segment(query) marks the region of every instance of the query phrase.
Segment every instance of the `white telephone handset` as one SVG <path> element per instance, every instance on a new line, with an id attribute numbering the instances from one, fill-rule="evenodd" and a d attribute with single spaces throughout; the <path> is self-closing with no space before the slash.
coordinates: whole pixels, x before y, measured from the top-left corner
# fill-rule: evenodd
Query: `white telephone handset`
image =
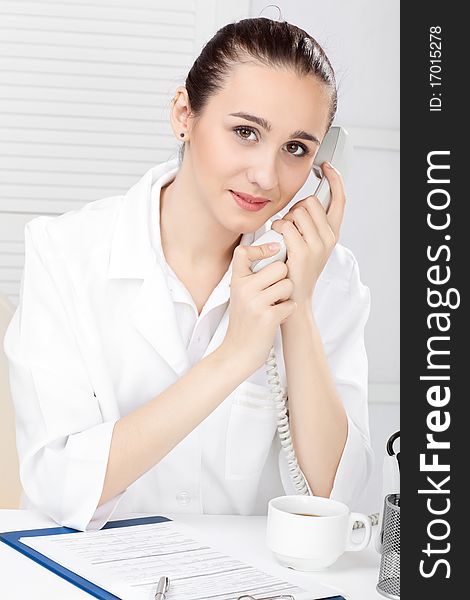
<path id="1" fill-rule="evenodd" d="M 331 200 L 329 184 L 327 179 L 323 174 L 321 168 L 321 164 L 326 161 L 330 162 L 344 176 L 347 170 L 347 166 L 350 162 L 352 151 L 352 146 L 347 132 L 344 128 L 335 126 L 330 128 L 323 140 L 316 154 L 312 169 L 313 172 L 320 180 L 313 194 L 318 198 L 327 211 Z M 281 245 L 279 252 L 270 257 L 253 262 L 250 269 L 255 273 L 264 267 L 277 260 L 286 261 L 287 257 L 286 247 L 282 235 L 270 229 L 251 245 L 259 245 L 271 242 L 279 242 Z"/>
<path id="2" fill-rule="evenodd" d="M 268 382 L 271 387 L 272 397 L 277 409 L 277 417 L 279 438 L 285 453 L 291 478 L 297 492 L 306 495 L 312 495 L 312 492 L 297 462 L 291 438 L 286 402 L 287 396 L 282 390 L 274 350 L 272 346 L 266 363 L 267 367 Z M 325 136 L 320 147 L 317 152 L 312 170 L 320 180 L 314 193 L 327 211 L 331 200 L 329 184 L 321 169 L 321 163 L 328 161 L 344 175 L 352 153 L 352 148 L 347 131 L 341 127 L 331 127 Z M 252 262 L 251 269 L 254 274 L 264 267 L 277 260 L 286 261 L 287 256 L 286 247 L 282 235 L 270 229 L 251 245 L 258 245 L 271 242 L 278 242 L 282 245 L 278 253 L 271 257 Z"/>

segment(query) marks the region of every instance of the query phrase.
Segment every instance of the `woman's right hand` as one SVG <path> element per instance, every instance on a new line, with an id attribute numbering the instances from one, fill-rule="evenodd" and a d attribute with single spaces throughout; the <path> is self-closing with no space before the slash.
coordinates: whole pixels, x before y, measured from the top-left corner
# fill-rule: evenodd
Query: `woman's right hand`
<path id="1" fill-rule="evenodd" d="M 253 261 L 272 256 L 278 252 L 279 248 L 270 251 L 268 243 L 255 246 L 236 246 L 233 256 L 230 289 L 229 320 L 228 328 L 223 344 L 232 354 L 247 362 L 253 371 L 262 366 L 268 357 L 278 326 L 286 320 L 296 309 L 296 303 L 289 299 L 293 290 L 293 282 L 287 278 L 288 268 L 284 262 L 277 260 L 255 273 L 251 271 L 250 266 Z"/>

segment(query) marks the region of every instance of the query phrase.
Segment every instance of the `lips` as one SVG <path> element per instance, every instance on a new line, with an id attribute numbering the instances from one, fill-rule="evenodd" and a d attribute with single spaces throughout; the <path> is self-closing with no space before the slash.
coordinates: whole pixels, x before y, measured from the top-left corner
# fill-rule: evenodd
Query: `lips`
<path id="1" fill-rule="evenodd" d="M 265 203 L 269 202 L 269 199 L 261 197 L 256 197 L 236 191 L 230 190 L 230 191 L 238 196 L 243 200 L 246 202 L 253 203 Z"/>
<path id="2" fill-rule="evenodd" d="M 263 209 L 268 203 L 268 201 L 260 202 L 259 201 L 255 202 L 246 201 L 245 199 L 236 193 L 230 190 L 232 197 L 240 208 L 246 211 L 253 212 L 259 211 Z"/>

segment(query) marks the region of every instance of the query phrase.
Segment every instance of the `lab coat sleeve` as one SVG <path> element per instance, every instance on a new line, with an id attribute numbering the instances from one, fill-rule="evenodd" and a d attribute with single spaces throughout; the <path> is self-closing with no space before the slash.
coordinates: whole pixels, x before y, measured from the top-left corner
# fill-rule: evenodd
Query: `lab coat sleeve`
<path id="1" fill-rule="evenodd" d="M 346 503 L 353 510 L 357 509 L 356 502 L 363 490 L 371 474 L 373 462 L 373 455 L 370 442 L 369 423 L 367 399 L 368 381 L 368 364 L 364 341 L 364 329 L 370 312 L 370 296 L 369 289 L 361 283 L 357 263 L 352 254 L 347 251 L 351 267 L 347 285 L 343 285 L 341 279 L 330 281 L 327 297 L 322 303 L 323 319 L 328 324 L 323 327 L 322 338 L 330 369 L 338 392 L 346 411 L 348 428 L 347 437 L 337 469 L 330 498 Z M 282 484 L 286 494 L 298 494 L 291 479 L 285 454 L 282 448 L 279 454 L 279 467 Z"/>
<path id="2" fill-rule="evenodd" d="M 17 443 L 20 467 L 20 477 L 24 492 L 30 503 L 60 524 L 81 530 L 101 528 L 111 516 L 122 494 L 97 509 L 104 481 L 113 430 L 116 420 L 104 422 L 99 405 L 90 381 L 73 328 L 68 317 L 60 291 L 61 282 L 54 275 L 54 257 L 48 248 L 44 225 L 49 217 L 38 217 L 25 226 L 25 264 L 21 282 L 20 303 L 8 327 L 4 341 L 4 349 L 9 362 L 10 387 L 16 415 Z"/>

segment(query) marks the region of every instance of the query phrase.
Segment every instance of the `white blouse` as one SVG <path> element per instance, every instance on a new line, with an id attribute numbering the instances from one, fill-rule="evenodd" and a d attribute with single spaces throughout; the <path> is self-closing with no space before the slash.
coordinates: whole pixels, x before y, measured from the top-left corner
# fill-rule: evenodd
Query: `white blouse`
<path id="1" fill-rule="evenodd" d="M 4 346 L 10 369 L 10 386 L 16 414 L 18 448 L 24 507 L 36 507 L 63 525 L 82 530 L 100 528 L 115 513 L 266 514 L 268 500 L 277 495 L 296 493 L 289 477 L 286 460 L 277 435 L 276 415 L 263 366 L 237 387 L 218 407 L 151 469 L 120 494 L 97 509 L 103 486 L 114 424 L 117 420 L 161 393 L 222 342 L 227 331 L 231 265 L 206 302 L 200 315 L 188 290 L 165 261 L 160 239 L 159 204 L 161 187 L 172 180 L 180 167 L 176 158 L 151 168 L 125 195 L 104 198 L 57 217 L 43 216 L 34 219 L 25 226 L 25 260 L 19 305 L 6 332 Z M 334 249 L 316 285 L 312 306 L 333 377 L 348 416 L 348 436 L 337 471 L 331 497 L 348 503 L 352 509 L 372 470 L 367 406 L 367 360 L 364 344 L 364 327 L 370 311 L 369 289 L 361 283 L 357 263 L 351 252 L 339 244 Z M 274 344 L 282 386 L 288 388 L 279 327 Z M 241 245 L 250 244 L 270 227 L 270 220 L 255 232 L 242 235 Z"/>

